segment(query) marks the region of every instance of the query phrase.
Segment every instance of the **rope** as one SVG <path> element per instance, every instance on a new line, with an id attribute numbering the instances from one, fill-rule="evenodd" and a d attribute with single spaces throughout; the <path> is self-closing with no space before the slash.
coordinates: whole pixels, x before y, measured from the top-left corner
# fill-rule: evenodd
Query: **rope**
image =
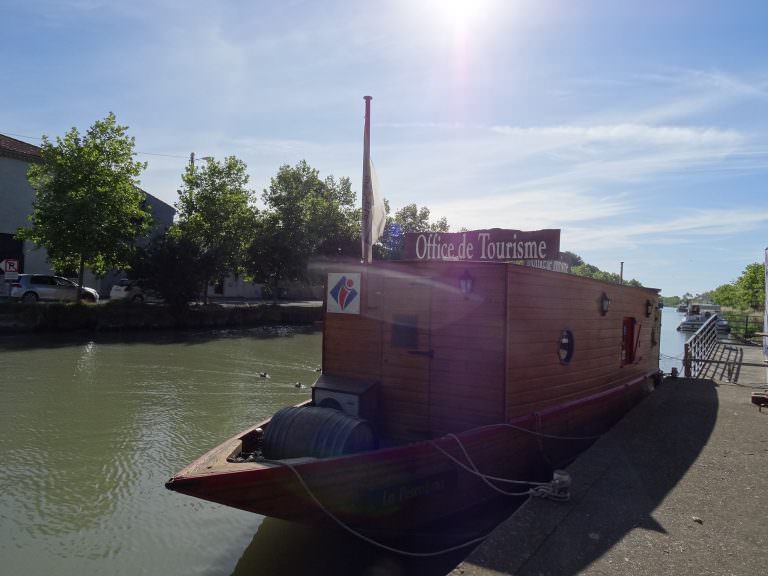
<path id="1" fill-rule="evenodd" d="M 459 437 L 452 433 L 446 435 L 455 440 L 468 462 L 468 466 L 438 445 L 435 441 L 430 441 L 431 445 L 467 472 L 482 479 L 485 484 L 495 491 L 503 495 L 520 497 L 527 496 L 546 498 L 561 502 L 569 500 L 570 477 L 562 471 L 555 471 L 551 482 L 541 482 L 509 479 L 485 474 L 479 471 Z M 309 487 L 300 473 L 292 464 L 277 459 L 269 461 L 289 468 L 308 495 L 320 510 L 341 528 L 367 543 L 390 552 L 406 556 L 424 558 L 439 556 L 478 544 L 486 539 L 490 533 L 448 548 L 430 552 L 413 552 L 389 546 L 371 538 L 354 529 L 339 518 L 324 505 Z M 508 423 L 501 423 L 474 428 L 475 431 L 503 426 L 546 438 L 569 440 L 594 440 L 600 436 L 568 437 L 542 433 Z M 519 492 L 510 492 L 493 485 L 491 481 L 532 486 L 527 490 Z"/>
<path id="2" fill-rule="evenodd" d="M 495 491 L 503 495 L 510 496 L 527 496 L 544 497 L 559 501 L 566 501 L 569 499 L 568 495 L 563 493 L 563 489 L 567 489 L 570 484 L 569 480 L 566 487 L 562 485 L 563 480 L 559 477 L 549 482 L 540 482 L 508 479 L 485 474 L 480 471 L 470 456 L 462 442 L 456 435 L 451 433 L 446 435 L 456 441 L 470 465 L 470 468 L 438 445 L 435 441 L 431 441 L 432 446 L 442 453 L 455 463 L 468 472 L 482 479 L 485 484 Z M 522 492 L 510 492 L 502 489 L 492 484 L 491 481 L 507 483 L 530 485 L 534 487 Z"/>
<path id="3" fill-rule="evenodd" d="M 564 436 L 544 433 L 519 426 L 509 423 L 499 423 L 495 424 L 491 424 L 475 428 L 471 430 L 472 432 L 499 427 L 508 427 L 526 433 L 544 438 L 563 440 L 581 441 L 588 440 L 596 440 L 600 438 L 600 435 L 586 436 Z"/>
<path id="4" fill-rule="evenodd" d="M 388 551 L 394 553 L 406 556 L 424 558 L 437 556 L 446 554 L 471 546 L 478 544 L 486 539 L 491 534 L 489 533 L 482 536 L 448 548 L 430 552 L 412 552 L 392 547 L 368 537 L 346 524 L 325 507 L 307 485 L 301 475 L 292 464 L 280 460 L 274 462 L 289 468 L 294 474 L 304 489 L 317 506 L 332 520 L 339 526 L 349 533 L 374 546 Z"/>

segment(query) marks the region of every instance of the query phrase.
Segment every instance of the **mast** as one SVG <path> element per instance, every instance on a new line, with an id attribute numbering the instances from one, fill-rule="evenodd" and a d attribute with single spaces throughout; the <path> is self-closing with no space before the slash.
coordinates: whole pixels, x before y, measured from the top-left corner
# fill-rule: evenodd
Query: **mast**
<path id="1" fill-rule="evenodd" d="M 363 166 L 362 193 L 362 217 L 361 226 L 362 248 L 362 262 L 366 264 L 372 262 L 372 209 L 373 199 L 370 163 L 370 106 L 371 96 L 364 96 L 365 106 L 364 143 Z"/>

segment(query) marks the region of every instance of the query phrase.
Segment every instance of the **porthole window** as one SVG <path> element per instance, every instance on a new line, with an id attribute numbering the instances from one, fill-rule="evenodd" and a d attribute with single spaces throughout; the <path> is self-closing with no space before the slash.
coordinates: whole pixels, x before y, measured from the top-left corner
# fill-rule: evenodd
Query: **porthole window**
<path id="1" fill-rule="evenodd" d="M 573 333 L 569 330 L 562 330 L 559 340 L 559 359 L 562 364 L 568 364 L 572 359 L 574 352 L 574 338 Z"/>

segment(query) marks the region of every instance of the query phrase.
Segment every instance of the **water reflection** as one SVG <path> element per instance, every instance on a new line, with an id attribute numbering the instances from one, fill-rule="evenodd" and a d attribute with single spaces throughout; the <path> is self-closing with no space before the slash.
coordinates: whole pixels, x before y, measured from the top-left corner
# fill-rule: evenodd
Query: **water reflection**
<path id="1" fill-rule="evenodd" d="M 306 400 L 309 390 L 293 388 L 296 381 L 311 382 L 320 363 L 321 335 L 315 331 L 276 329 L 179 334 L 137 334 L 85 337 L 78 335 L 33 335 L 0 338 L 3 377 L 0 381 L 0 487 L 0 556 L 5 574 L 229 574 L 259 525 L 260 517 L 166 492 L 162 484 L 174 472 L 212 446 L 283 406 Z M 273 378 L 261 381 L 253 376 L 266 368 Z"/>
<path id="2" fill-rule="evenodd" d="M 276 327 L 256 330 L 226 330 L 179 334 L 31 335 L 0 337 L 0 399 L 0 554 L 4 574 L 194 574 L 213 576 L 264 574 L 445 574 L 463 558 L 465 551 L 432 560 L 412 560 L 379 550 L 341 531 L 298 526 L 167 492 L 162 485 L 169 476 L 214 445 L 283 407 L 309 398 L 309 390 L 294 388 L 294 382 L 312 383 L 320 364 L 321 336 L 317 331 Z M 512 510 L 499 508 L 443 524 L 433 539 L 400 543 L 405 547 L 422 550 L 441 548 L 484 533 Z M 663 310 L 661 344 L 663 371 L 680 366 L 684 336 L 675 330 L 679 318 L 674 310 Z M 270 379 L 258 378 L 259 372 L 269 372 Z"/>
<path id="3" fill-rule="evenodd" d="M 303 525 L 266 517 L 235 567 L 232 576 L 251 576 L 259 574 L 282 574 L 286 575 L 331 574 L 338 576 L 443 576 L 460 563 L 473 548 L 467 547 L 445 554 L 429 557 L 415 557 L 398 554 L 365 542 L 350 533 L 331 526 L 326 528 Z M 499 523 L 508 517 L 524 500 L 518 498 L 514 500 L 495 500 L 482 508 L 444 520 L 437 525 L 425 529 L 423 533 L 404 538 L 386 541 L 386 545 L 398 549 L 419 552 L 429 552 L 451 548 L 488 533 Z"/>
<path id="4" fill-rule="evenodd" d="M 687 338 L 690 334 L 677 331 L 677 327 L 686 314 L 677 312 L 675 308 L 666 307 L 661 310 L 662 314 L 661 320 L 662 324 L 661 329 L 660 354 L 660 358 L 659 362 L 661 370 L 666 373 L 670 373 L 673 367 L 677 368 L 679 373 L 683 374 L 683 368 L 682 364 L 684 345 Z"/>

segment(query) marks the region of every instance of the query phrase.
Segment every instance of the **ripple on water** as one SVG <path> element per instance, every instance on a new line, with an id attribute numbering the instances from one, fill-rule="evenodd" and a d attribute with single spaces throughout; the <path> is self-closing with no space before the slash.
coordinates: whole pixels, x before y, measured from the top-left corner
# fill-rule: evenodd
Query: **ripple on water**
<path id="1" fill-rule="evenodd" d="M 280 408 L 307 396 L 307 390 L 285 389 L 294 381 L 310 382 L 320 358 L 320 335 L 283 328 L 182 335 L 135 335 L 87 339 L 37 336 L 34 342 L 3 348 L 3 378 L 0 382 L 0 487 L 0 551 L 4 573 L 74 575 L 87 574 L 230 574 L 259 525 L 261 517 L 166 491 L 164 483 L 170 475 L 215 445 Z M 274 380 L 256 380 L 258 371 L 269 371 Z"/>

